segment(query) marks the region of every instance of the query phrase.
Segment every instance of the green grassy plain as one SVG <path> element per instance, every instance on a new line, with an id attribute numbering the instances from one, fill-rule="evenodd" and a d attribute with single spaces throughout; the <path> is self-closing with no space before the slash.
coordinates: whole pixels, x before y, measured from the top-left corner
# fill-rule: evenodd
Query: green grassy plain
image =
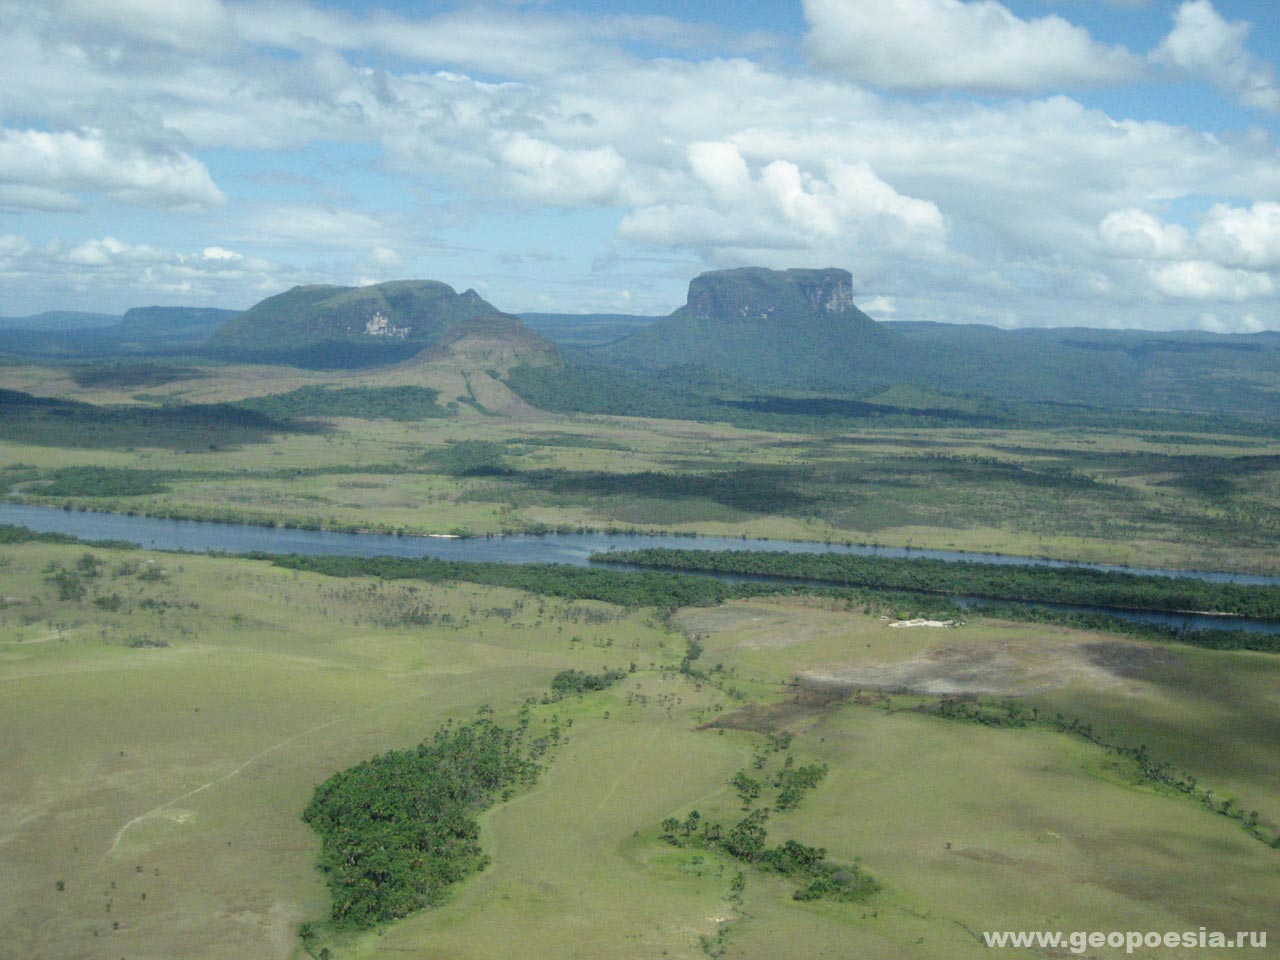
<path id="1" fill-rule="evenodd" d="M 737 927 L 728 956 L 770 956 L 800 938 L 820 955 L 838 956 L 841 943 L 862 942 L 855 955 L 938 957 L 982 955 L 974 933 L 997 929 L 1117 930 L 1264 929 L 1280 884 L 1278 854 L 1230 821 L 1169 790 L 1140 785 L 1129 763 L 1078 737 L 1042 728 L 996 729 L 918 715 L 904 689 L 962 696 L 973 690 L 991 699 L 1010 695 L 1050 716 L 1057 710 L 1091 723 L 1116 743 L 1140 744 L 1260 814 L 1272 827 L 1280 823 L 1280 787 L 1271 761 L 1280 742 L 1274 658 L 1134 641 L 1069 629 L 980 620 L 953 627 L 909 627 L 812 603 L 753 600 L 682 612 L 677 622 L 705 643 L 704 659 L 743 685 L 788 674 L 861 692 L 867 703 L 818 707 L 793 704 L 746 714 L 745 725 L 758 729 L 781 725 L 797 733 L 794 749 L 830 764 L 830 778 L 794 813 L 775 817 L 775 824 L 802 839 L 821 837 L 835 859 L 856 857 L 886 888 L 873 902 L 875 923 L 832 924 L 829 906 L 812 908 L 812 917 L 764 906 Z M 1203 955 L 1175 950 L 1142 954 L 1155 957 Z"/>
<path id="2" fill-rule="evenodd" d="M 992 729 L 891 709 L 893 701 L 796 700 L 795 677 L 864 690 L 976 686 L 1095 719 L 1125 717 L 1125 732 L 1173 752 L 1180 766 L 1280 819 L 1280 792 L 1271 769 L 1279 710 L 1268 658 L 1141 643 L 1052 627 L 979 621 L 952 628 L 894 628 L 889 620 L 815 600 L 754 600 L 678 612 L 671 628 L 649 611 L 557 601 L 503 589 L 323 578 L 242 560 L 24 543 L 2 548 L 5 603 L 0 620 L 0 753 L 10 774 L 0 787 L 0 942 L 30 958 L 306 957 L 295 936 L 299 921 L 323 919 L 328 899 L 314 864 L 319 844 L 299 818 L 316 783 L 381 750 L 414 744 L 450 718 L 465 719 L 487 703 L 504 719 L 562 669 L 638 668 L 610 690 L 536 708 L 572 724 L 535 788 L 482 815 L 482 842 L 493 864 L 458 887 L 445 905 L 363 934 L 329 933 L 320 941 L 335 958 L 565 956 L 775 957 L 802 947 L 811 956 L 977 957 L 982 929 L 1265 929 L 1280 887 L 1277 853 L 1187 799 L 1136 783 L 1124 762 L 1082 739 L 1042 729 Z M 795 903 L 790 885 L 712 851 L 672 847 L 658 838 L 658 822 L 694 809 L 727 824 L 742 814 L 727 780 L 763 748 L 762 730 L 791 731 L 796 762 L 827 762 L 831 773 L 795 810 L 770 819 L 770 843 L 790 838 L 826 848 L 835 862 L 859 862 L 884 888 L 865 904 Z M 58 599 L 53 569 L 82 570 L 86 551 L 103 561 L 81 599 Z M 674 667 L 696 633 L 712 683 L 681 675 Z M 730 891 L 739 867 L 747 878 L 740 901 Z M 93 599 L 120 596 L 114 613 Z"/>
<path id="3" fill-rule="evenodd" d="M 646 616 L 608 610 L 599 624 L 599 604 L 559 604 L 502 590 L 332 581 L 244 561 L 95 550 L 107 564 L 81 601 L 58 600 L 44 573 L 53 562 L 73 569 L 83 549 L 26 544 L 3 550 L 5 607 L 0 612 L 0 748 L 8 775 L 3 781 L 0 941 L 23 957 L 292 956 L 297 922 L 324 914 L 326 895 L 313 866 L 318 845 L 299 817 L 315 786 L 329 774 L 382 750 L 413 744 L 450 718 L 465 718 L 485 703 L 504 710 L 544 691 L 557 670 L 677 659 L 684 644 L 645 624 Z M 124 608 L 109 614 L 91 603 L 93 596 L 121 595 Z M 148 569 L 164 570 L 163 579 L 138 579 Z M 169 646 L 129 646 L 147 640 Z"/>

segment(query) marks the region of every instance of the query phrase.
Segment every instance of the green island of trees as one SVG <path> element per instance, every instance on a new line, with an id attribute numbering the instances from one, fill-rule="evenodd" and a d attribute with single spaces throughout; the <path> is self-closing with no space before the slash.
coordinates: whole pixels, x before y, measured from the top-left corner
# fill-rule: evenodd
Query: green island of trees
<path id="1" fill-rule="evenodd" d="M 682 573 L 661 570 L 627 571 L 575 567 L 562 564 L 515 564 L 437 560 L 429 558 L 359 557 L 254 553 L 247 555 L 283 567 L 338 577 L 376 576 L 386 579 L 419 579 L 425 582 L 461 581 L 513 588 L 566 599 L 592 599 L 630 607 L 710 606 L 737 598 L 784 594 L 821 594 L 844 601 L 847 609 L 862 607 L 952 617 L 966 611 L 941 591 L 806 584 L 781 574 L 779 582 L 725 582 L 699 573 L 717 572 L 711 562 Z M 1280 653 L 1280 634 L 1230 629 L 1231 617 L 1222 617 L 1224 629 L 1192 630 L 1164 624 L 1136 622 L 1092 610 L 1063 610 L 1007 601 L 992 601 L 981 606 L 982 615 L 1032 622 L 1056 623 L 1080 629 L 1106 630 L 1162 641 L 1174 641 L 1211 649 L 1236 649 Z M 646 558 L 665 561 L 671 553 L 713 559 L 723 555 L 706 551 L 646 551 L 595 554 L 595 559 L 607 562 L 643 564 Z M 681 672 L 706 676 L 691 666 L 694 656 L 681 664 Z M 999 572 L 1027 568 L 998 567 Z M 784 559 L 792 555 L 767 554 Z"/>
<path id="2" fill-rule="evenodd" d="M 479 846 L 479 828 L 475 815 L 516 790 L 536 783 L 542 757 L 563 739 L 556 717 L 544 735 L 531 738 L 532 701 L 525 702 L 514 730 L 495 725 L 488 707 L 468 724 L 448 724 L 414 749 L 392 750 L 336 774 L 318 786 L 302 817 L 321 837 L 320 869 L 325 875 L 332 899 L 330 922 L 334 929 L 362 930 L 440 903 L 450 885 L 487 866 L 488 859 Z M 612 669 L 593 674 L 577 670 L 563 670 L 551 680 L 553 699 L 604 689 L 626 676 L 624 670 Z M 304 942 L 316 937 L 316 924 L 306 923 L 302 932 Z"/>
<path id="3" fill-rule="evenodd" d="M 450 885 L 483 868 L 489 860 L 479 847 L 479 827 L 473 816 L 518 786 L 533 784 L 540 769 L 534 756 L 546 750 L 545 737 L 526 745 L 524 739 L 529 717 L 526 710 L 517 729 L 498 727 L 485 714 L 464 725 L 448 725 L 414 749 L 390 751 L 336 774 L 320 785 L 302 817 L 322 838 L 320 865 L 332 896 L 331 923 L 338 929 L 365 929 L 440 902 Z"/>
<path id="4" fill-rule="evenodd" d="M 1059 567 L 1040 564 L 1018 565 L 913 558 L 758 551 L 716 551 L 655 548 L 631 551 L 615 551 L 593 554 L 593 561 L 684 571 L 773 577 L 854 586 L 968 596 L 1020 602 L 1056 603 L 1163 612 L 1202 612 L 1280 621 L 1280 587 L 1214 582 L 1195 578 L 1156 576 L 1083 567 Z"/>
<path id="5" fill-rule="evenodd" d="M 551 688 L 554 699 L 559 699 L 565 696 L 606 689 L 614 683 L 626 676 L 624 671 L 615 669 L 593 674 L 574 669 L 559 672 L 552 680 Z"/>
<path id="6" fill-rule="evenodd" d="M 526 590 L 533 593 L 570 599 L 593 599 L 628 607 L 651 606 L 663 608 L 688 605 L 704 606 L 719 603 L 730 598 L 778 591 L 765 585 L 736 585 L 701 576 L 653 572 L 628 572 L 585 568 L 546 563 L 518 564 L 440 560 L 431 558 L 357 557 L 326 555 L 284 555 L 252 553 L 251 558 L 268 560 L 277 566 L 339 577 L 373 576 L 388 579 L 418 579 L 428 582 L 461 581 Z"/>

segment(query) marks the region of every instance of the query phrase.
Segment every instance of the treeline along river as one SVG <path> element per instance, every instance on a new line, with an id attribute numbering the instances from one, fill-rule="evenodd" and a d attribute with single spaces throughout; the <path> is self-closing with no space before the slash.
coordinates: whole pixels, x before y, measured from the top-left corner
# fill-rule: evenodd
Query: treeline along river
<path id="1" fill-rule="evenodd" d="M 41 532 L 70 534 L 85 540 L 118 540 L 157 550 L 362 557 L 430 558 L 477 563 L 639 566 L 716 576 L 723 579 L 856 586 L 946 595 L 964 604 L 984 599 L 1016 601 L 1054 610 L 1099 611 L 1133 621 L 1184 630 L 1226 629 L 1280 634 L 1280 577 L 1219 572 L 1121 568 L 1005 555 L 811 542 L 607 533 L 524 535 L 465 538 L 398 536 L 175 520 L 0 503 L 0 521 Z"/>

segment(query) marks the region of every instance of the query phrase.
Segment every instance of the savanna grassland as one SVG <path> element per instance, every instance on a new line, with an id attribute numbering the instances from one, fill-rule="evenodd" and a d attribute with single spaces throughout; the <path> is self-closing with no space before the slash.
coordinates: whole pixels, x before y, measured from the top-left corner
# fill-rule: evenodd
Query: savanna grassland
<path id="1" fill-rule="evenodd" d="M 2 940 L 22 957 L 304 957 L 297 929 L 308 920 L 321 929 L 309 945 L 334 957 L 679 956 L 771 957 L 802 944 L 816 956 L 978 957 L 982 929 L 1266 929 L 1278 886 L 1276 851 L 1237 820 L 1143 777 L 1129 758 L 1053 724 L 994 727 L 929 714 L 945 700 L 1018 702 L 1091 725 L 1101 737 L 1147 749 L 1252 811 L 1268 832 L 1280 825 L 1280 789 L 1274 775 L 1277 661 L 1265 655 L 1206 651 L 1052 627 L 979 620 L 951 627 L 915 627 L 822 598 L 768 598 L 663 612 L 486 587 L 326 577 L 243 560 L 28 542 L 3 547 L 5 605 L 0 614 L 5 823 Z M 487 704 L 506 723 L 530 700 L 540 725 L 555 724 L 566 738 L 543 759 L 539 782 L 480 815 L 480 841 L 491 865 L 453 887 L 443 904 L 365 932 L 325 926 L 329 898 L 315 866 L 319 843 L 299 817 L 319 782 L 383 750 L 411 746 L 451 720 L 465 721 Z M 770 844 L 795 839 L 871 876 L 879 889 L 859 902 L 793 900 L 794 882 L 691 838 L 677 846 L 662 838 L 662 821 L 691 814 L 729 826 L 745 814 L 734 776 L 744 772 L 765 787 L 755 804 L 779 805 L 775 783 L 789 762 L 826 765 L 826 774 L 791 810 L 774 810 L 767 823 Z M 562 669 L 623 672 L 610 688 L 547 702 L 551 681 Z"/>
<path id="2" fill-rule="evenodd" d="M 428 371 L 414 365 L 373 373 L 315 373 L 275 367 L 209 367 L 150 392 L 94 380 L 86 388 L 57 368 L 6 368 L 2 386 L 96 405 L 52 410 L 8 402 L 0 429 L 7 471 L 0 481 L 37 503 L 152 515 L 392 532 L 482 534 L 594 527 L 936 547 L 1154 566 L 1275 572 L 1280 508 L 1280 440 L 1260 435 L 1070 425 L 1014 428 L 882 426 L 875 418 L 777 418 L 774 427 L 537 412 L 486 372 Z"/>
<path id="3" fill-rule="evenodd" d="M 1059 625 L 987 619 L 913 622 L 911 601 L 779 595 L 678 607 L 673 602 L 572 600 L 501 586 L 315 572 L 253 560 L 38 541 L 0 544 L 0 928 L 0 958 L 233 958 L 865 956 L 927 960 L 986 955 L 982 930 L 1266 930 L 1280 894 L 1279 662 L 1273 654 L 1205 649 Z M 0 484 L 35 504 L 328 528 L 467 534 L 602 527 L 961 548 L 1159 566 L 1275 572 L 1280 442 L 1266 435 L 1070 425 L 1014 428 L 783 419 L 769 426 L 547 413 L 529 407 L 489 373 L 400 369 L 353 374 L 209 365 L 174 377 L 80 377 L 55 367 L 2 368 L 0 434 Z M 535 779 L 475 814 L 487 866 L 453 883 L 437 905 L 367 930 L 333 921 L 318 837 L 301 818 L 321 782 L 380 753 L 410 748 L 489 707 L 495 723 L 558 731 Z M 820 848 L 842 876 L 871 879 L 856 897 L 795 900 L 799 881 L 764 856 L 740 855 L 722 836 L 766 807 L 767 847 Z M 553 697 L 557 674 L 619 670 L 606 688 Z M 781 795 L 794 768 L 823 770 L 794 804 Z M 1198 958 L 1204 951 L 1172 949 L 1136 956 Z"/>

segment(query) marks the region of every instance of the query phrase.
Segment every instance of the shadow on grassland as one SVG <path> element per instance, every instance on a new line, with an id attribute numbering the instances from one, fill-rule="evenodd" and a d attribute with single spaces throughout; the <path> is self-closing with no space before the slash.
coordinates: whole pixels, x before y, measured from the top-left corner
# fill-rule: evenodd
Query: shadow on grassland
<path id="1" fill-rule="evenodd" d="M 17 391 L 0 390 L 0 440 L 43 446 L 88 449 L 124 449 L 138 447 L 155 447 L 186 451 L 220 449 L 251 443 L 263 443 L 282 433 L 317 433 L 329 429 L 327 425 L 279 419 L 259 412 L 225 404 L 154 407 L 130 406 L 98 406 L 79 402 L 34 396 Z"/>
<path id="2" fill-rule="evenodd" d="M 518 482 L 556 497 L 580 498 L 641 497 L 663 500 L 704 499 L 747 513 L 791 515 L 805 510 L 817 502 L 816 498 L 798 488 L 797 483 L 804 479 L 799 471 L 786 468 L 744 468 L 729 471 L 701 474 L 680 474 L 650 471 L 617 474 L 600 471 L 533 471 L 518 473 Z"/>

